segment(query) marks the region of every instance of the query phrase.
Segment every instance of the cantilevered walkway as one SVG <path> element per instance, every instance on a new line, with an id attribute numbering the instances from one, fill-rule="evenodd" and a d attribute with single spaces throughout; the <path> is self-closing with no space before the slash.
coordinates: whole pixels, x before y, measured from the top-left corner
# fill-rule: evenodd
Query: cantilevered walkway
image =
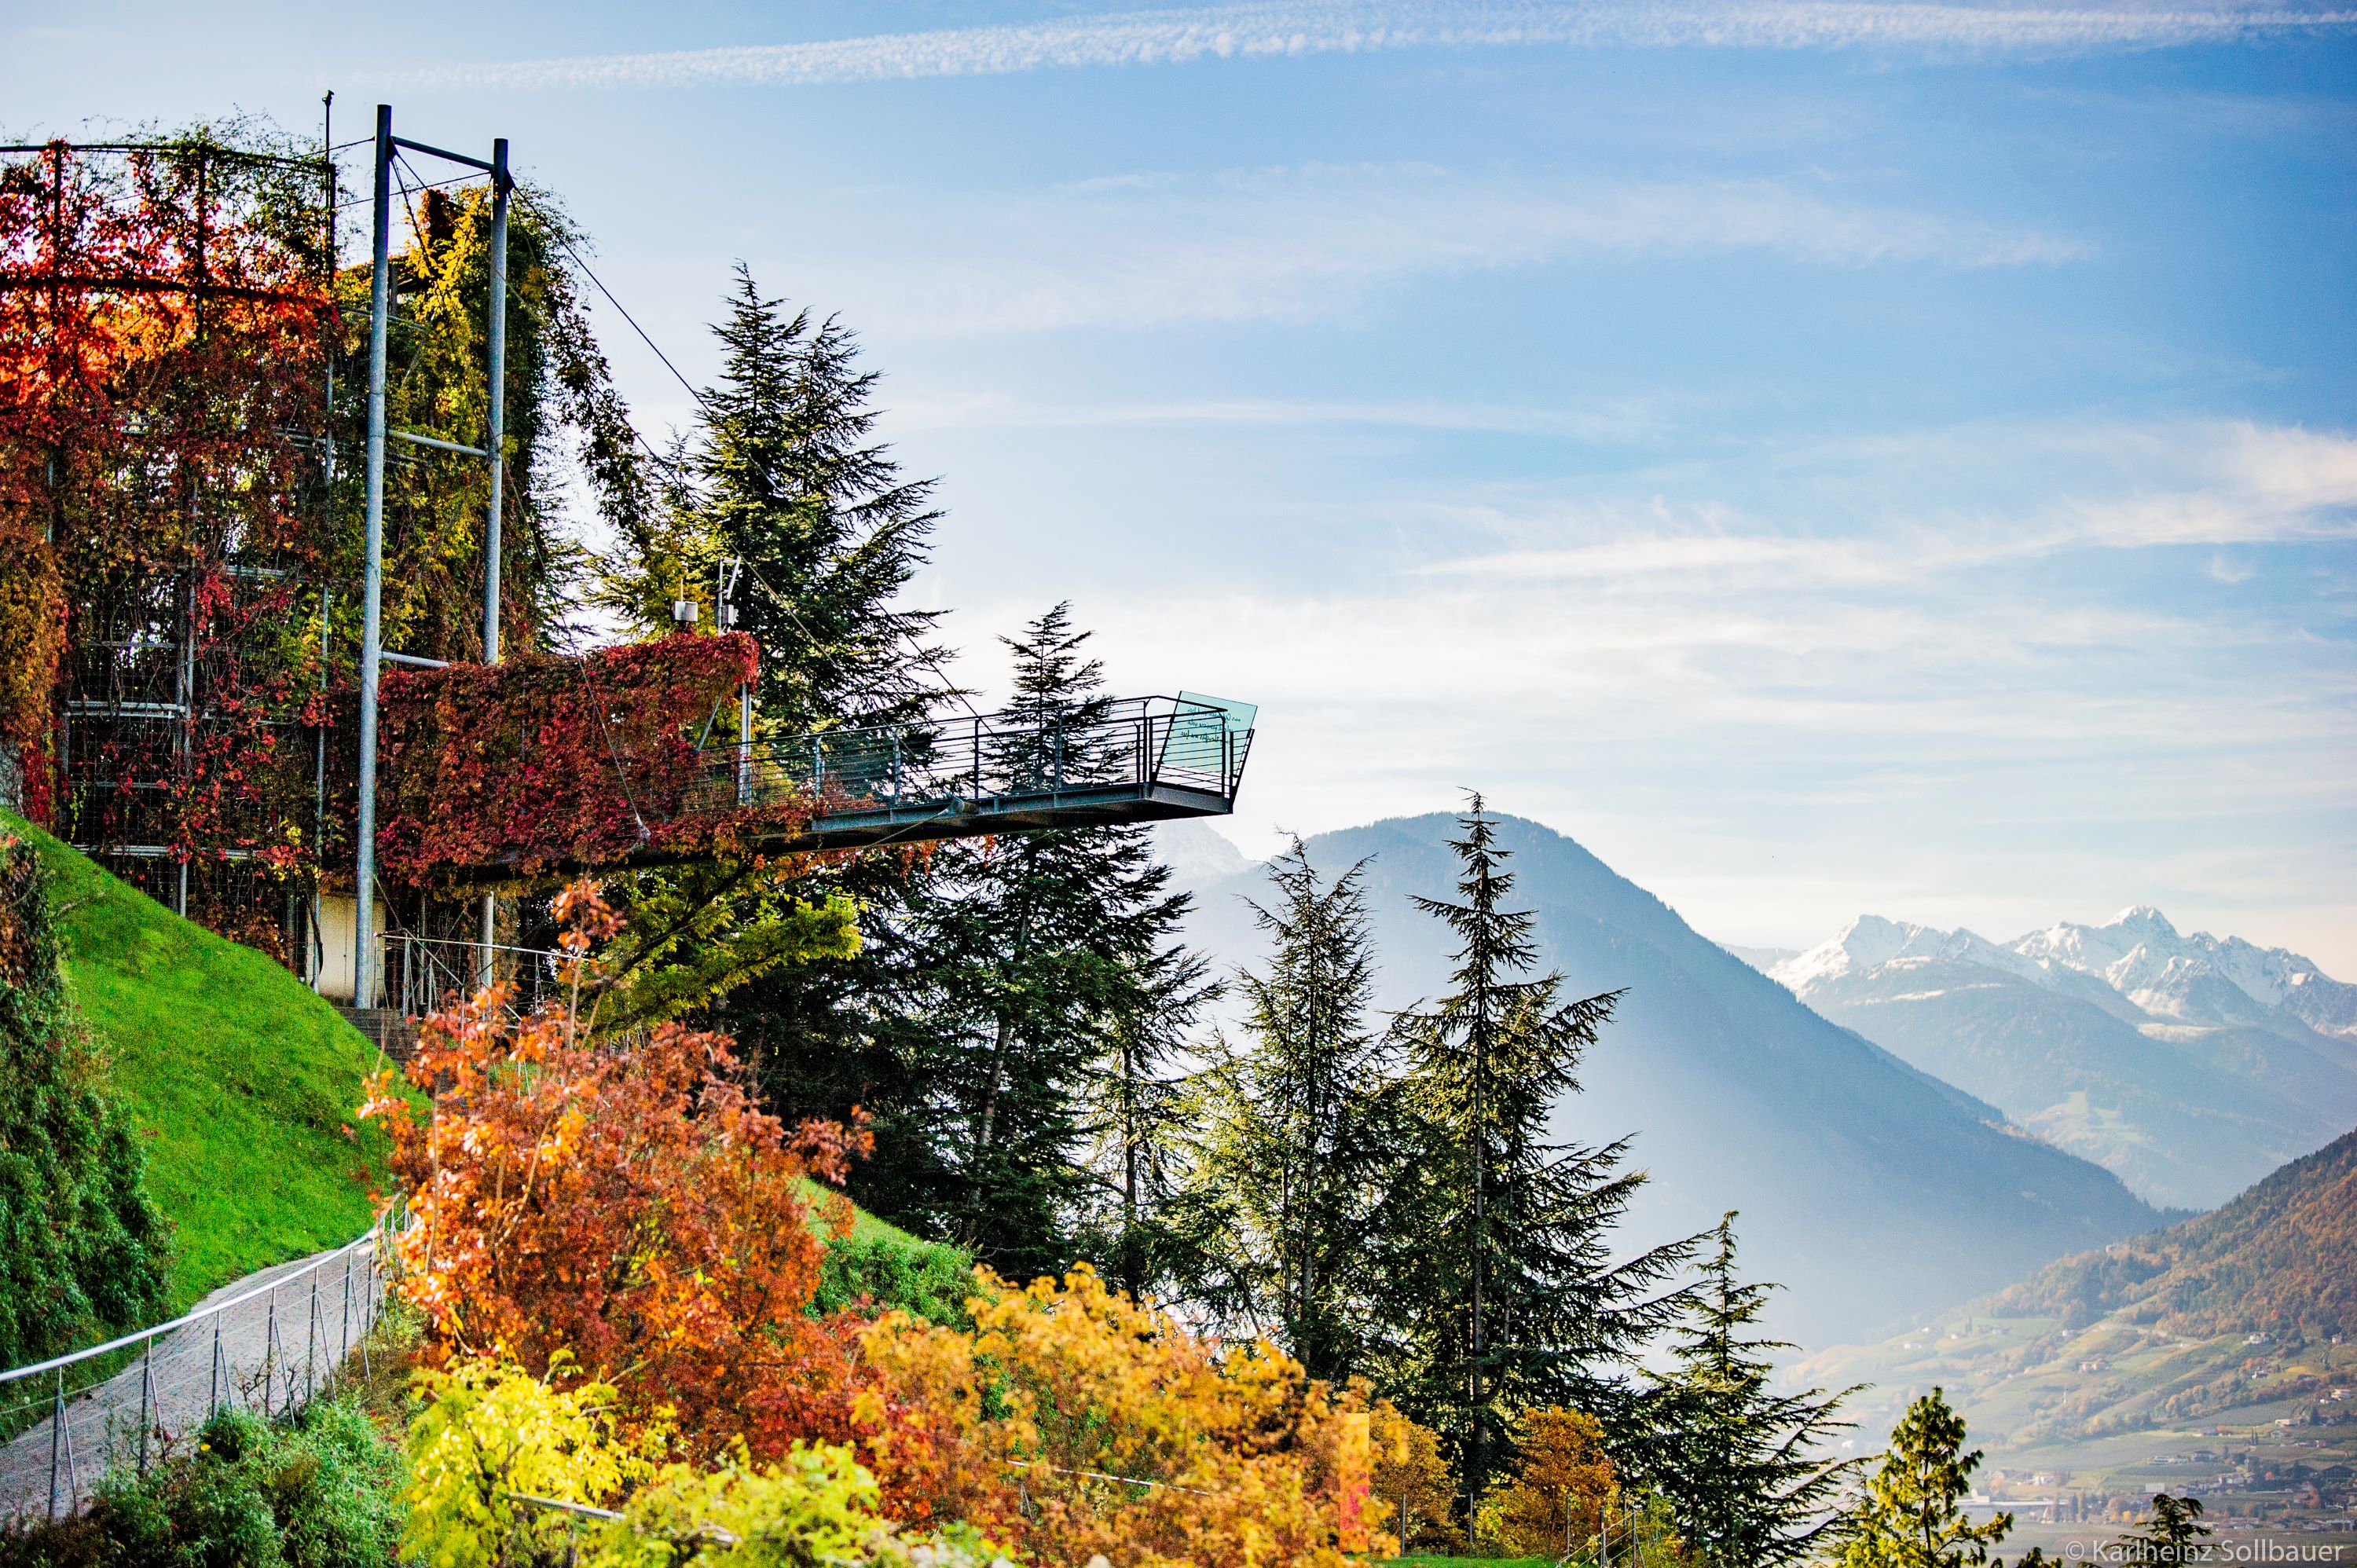
<path id="1" fill-rule="evenodd" d="M 1005 713 L 868 728 L 842 728 L 785 739 L 705 747 L 695 781 L 679 795 L 673 821 L 718 818 L 774 803 L 815 802 L 818 811 L 797 832 L 782 834 L 764 846 L 784 851 L 845 849 L 1041 829 L 1230 814 L 1253 741 L 1255 707 L 1183 692 L 1178 695 L 1108 700 L 1071 719 Z"/>

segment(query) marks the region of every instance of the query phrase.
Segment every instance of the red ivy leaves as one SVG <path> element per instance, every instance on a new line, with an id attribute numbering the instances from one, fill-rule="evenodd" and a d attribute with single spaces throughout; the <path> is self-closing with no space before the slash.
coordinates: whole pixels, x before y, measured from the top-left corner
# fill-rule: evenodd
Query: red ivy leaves
<path id="1" fill-rule="evenodd" d="M 759 647 L 749 634 L 679 635 L 572 658 L 529 654 L 497 666 L 470 665 L 389 674 L 382 682 L 381 726 L 384 808 L 378 845 L 386 872 L 415 885 L 493 867 L 520 873 L 615 864 L 649 854 L 674 855 L 736 847 L 758 832 L 798 825 L 809 813 L 800 803 L 708 815 L 680 811 L 701 769 L 696 744 L 708 731 L 726 740 L 735 693 L 756 675 Z"/>

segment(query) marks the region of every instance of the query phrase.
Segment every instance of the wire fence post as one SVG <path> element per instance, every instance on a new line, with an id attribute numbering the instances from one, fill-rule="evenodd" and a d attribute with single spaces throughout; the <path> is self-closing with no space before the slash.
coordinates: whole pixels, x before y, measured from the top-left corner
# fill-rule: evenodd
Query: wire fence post
<path id="1" fill-rule="evenodd" d="M 149 1434 L 156 1405 L 153 1373 L 155 1339 L 151 1337 L 146 1343 L 144 1359 L 141 1397 L 140 1444 L 138 1465 L 138 1473 L 144 1476 L 148 1469 Z"/>
<path id="2" fill-rule="evenodd" d="M 54 1521 L 58 1512 L 60 1448 L 65 1428 L 65 1412 L 62 1393 L 63 1371 L 62 1367 L 56 1372 L 53 1395 L 52 1427 L 48 1506 L 48 1518 Z"/>
<path id="3" fill-rule="evenodd" d="M 275 1309 L 275 1288 L 274 1284 L 269 1296 L 263 1373 L 263 1413 L 266 1419 L 274 1413 L 275 1364 L 279 1347 L 279 1337 Z"/>
<path id="4" fill-rule="evenodd" d="M 310 1280 L 307 1322 L 306 1373 L 304 1400 L 307 1405 L 315 1395 L 316 1359 L 318 1318 L 317 1273 L 313 1272 Z"/>

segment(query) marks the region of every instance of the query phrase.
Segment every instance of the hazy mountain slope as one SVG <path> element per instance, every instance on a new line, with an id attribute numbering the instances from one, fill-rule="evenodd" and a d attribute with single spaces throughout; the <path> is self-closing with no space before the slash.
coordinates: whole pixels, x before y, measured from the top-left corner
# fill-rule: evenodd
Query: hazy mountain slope
<path id="1" fill-rule="evenodd" d="M 1870 1430 L 1916 1389 L 1939 1381 L 1957 1395 L 1976 1435 L 2023 1444 L 2208 1420 L 2233 1409 L 2331 1399 L 2331 1390 L 2357 1382 L 2357 1132 L 2276 1172 L 2222 1208 L 2150 1235 L 2054 1262 L 2018 1284 L 1885 1343 L 1827 1352 L 1795 1369 L 1795 1376 L 1878 1385 L 1857 1412 Z"/>
<path id="2" fill-rule="evenodd" d="M 1890 1320 L 1986 1291 L 2060 1254 L 2151 1228 L 2158 1216 L 2106 1173 L 2053 1148 L 1987 1123 L 1968 1100 L 1800 1004 L 1789 992 L 1695 932 L 1658 899 L 1615 874 L 1576 843 L 1538 824 L 1505 818 L 1499 835 L 1515 855 L 1516 903 L 1535 912 L 1542 950 L 1576 992 L 1625 991 L 1616 1021 L 1586 1069 L 1586 1092 L 1566 1105 L 1560 1133 L 1592 1143 L 1635 1133 L 1637 1160 L 1655 1176 L 1638 1222 L 1647 1240 L 1703 1228 L 1727 1208 L 1741 1208 L 1748 1266 L 1791 1287 L 1779 1299 L 1780 1327 L 1808 1344 L 1856 1337 Z M 1314 862 L 1328 874 L 1371 854 L 1367 883 L 1390 1007 L 1437 993 L 1446 983 L 1448 942 L 1439 923 L 1412 908 L 1413 894 L 1448 894 L 1455 881 L 1454 818 L 1436 814 L 1321 835 L 1309 843 Z M 1257 869 L 1201 886 L 1192 938 L 1224 963 L 1256 958 L 1261 945 L 1243 899 L 1265 891 Z"/>
<path id="3" fill-rule="evenodd" d="M 1833 938 L 1770 971 L 1812 1006 L 1919 1067 L 1991 1101 L 2019 1124 L 2114 1171 L 2149 1202 L 2207 1208 L 2357 1122 L 2357 1065 L 2345 1040 L 2315 1033 L 2299 1015 L 2244 990 L 2222 971 L 2192 975 L 2194 943 L 2246 950 L 2238 961 L 2246 974 L 2306 973 L 2313 979 L 2275 986 L 2275 995 L 2328 1001 L 2333 983 L 2298 959 L 2211 939 L 2179 939 L 2155 911 L 2130 910 L 2105 927 L 2056 927 L 2001 946 L 1973 935 L 1863 917 Z M 2176 1009 L 2167 1020 L 2147 1012 L 2137 997 Z M 2183 949 L 2156 959 L 2172 940 Z M 2149 983 L 2123 991 L 2115 980 Z"/>

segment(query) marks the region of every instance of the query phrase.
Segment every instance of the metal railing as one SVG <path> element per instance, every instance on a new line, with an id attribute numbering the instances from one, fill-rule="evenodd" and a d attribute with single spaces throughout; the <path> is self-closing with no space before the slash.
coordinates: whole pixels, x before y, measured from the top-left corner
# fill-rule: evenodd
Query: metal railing
<path id="1" fill-rule="evenodd" d="M 512 1016 L 526 1016 L 563 993 L 557 969 L 565 955 L 557 951 L 468 941 L 462 939 L 436 939 L 393 932 L 384 934 L 381 941 L 380 1004 L 410 1018 L 423 1018 L 454 1000 L 470 996 L 494 980 L 510 985 L 508 1010 Z"/>
<path id="2" fill-rule="evenodd" d="M 298 1410 L 324 1389 L 356 1351 L 368 1367 L 368 1338 L 378 1324 L 386 1287 L 393 1277 L 391 1223 L 382 1219 L 350 1243 L 257 1277 L 174 1320 L 69 1354 L 0 1373 L 0 1431 L 12 1434 L 0 1447 L 0 1519 L 70 1514 L 86 1502 L 109 1467 L 134 1465 L 142 1473 L 170 1446 L 230 1404 L 280 1417 Z"/>
<path id="3" fill-rule="evenodd" d="M 707 814 L 784 801 L 818 800 L 826 811 L 868 805 L 893 809 L 939 807 L 1170 789 L 1232 801 L 1252 742 L 1252 708 L 1184 694 L 1105 701 L 1071 720 L 1012 713 L 818 732 L 787 739 L 709 746 L 701 751 L 698 773 L 679 801 L 679 816 Z"/>

